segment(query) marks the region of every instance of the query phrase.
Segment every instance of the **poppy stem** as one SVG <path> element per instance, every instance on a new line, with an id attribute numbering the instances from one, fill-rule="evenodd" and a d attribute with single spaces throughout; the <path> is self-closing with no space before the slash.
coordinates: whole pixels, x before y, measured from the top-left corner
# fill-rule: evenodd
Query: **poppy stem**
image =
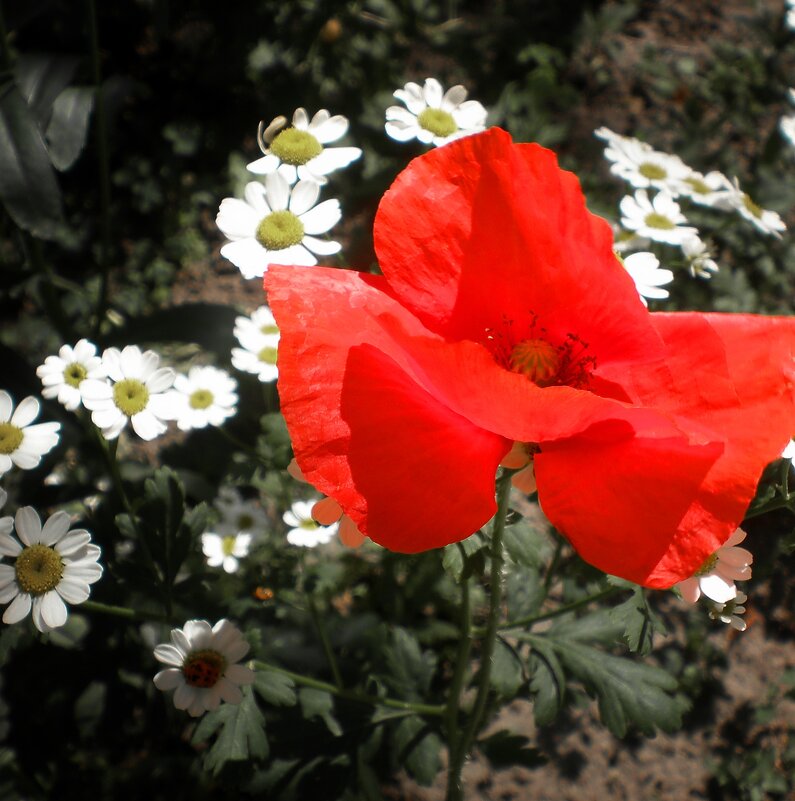
<path id="1" fill-rule="evenodd" d="M 496 481 L 497 510 L 492 526 L 490 554 L 490 596 L 489 613 L 481 649 L 479 678 L 476 696 L 473 708 L 460 739 L 458 738 L 454 748 L 450 747 L 446 801 L 463 801 L 463 788 L 461 773 L 464 762 L 482 725 L 489 694 L 493 655 L 496 641 L 502 604 L 503 539 L 508 514 L 512 475 L 518 471 L 503 468 Z"/>

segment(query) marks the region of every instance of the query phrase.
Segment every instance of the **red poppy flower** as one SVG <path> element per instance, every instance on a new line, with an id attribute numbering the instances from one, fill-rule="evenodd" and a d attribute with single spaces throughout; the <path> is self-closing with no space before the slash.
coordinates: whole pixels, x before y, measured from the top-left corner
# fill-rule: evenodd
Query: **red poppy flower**
<path id="1" fill-rule="evenodd" d="M 307 479 L 341 506 L 365 535 L 394 551 L 417 552 L 461 540 L 486 523 L 495 511 L 494 470 L 516 442 L 532 444 L 539 500 L 546 515 L 586 560 L 605 571 L 651 587 L 667 587 L 690 575 L 738 528 L 764 466 L 779 455 L 794 429 L 794 319 L 695 313 L 650 314 L 639 299 L 631 278 L 615 259 L 608 223 L 588 212 L 576 177 L 559 169 L 554 154 L 536 145 L 514 144 L 504 131 L 494 129 L 442 147 L 413 161 L 384 196 L 375 223 L 375 242 L 383 277 L 335 269 L 271 266 L 264 282 L 281 333 L 279 392 L 298 461 Z"/>

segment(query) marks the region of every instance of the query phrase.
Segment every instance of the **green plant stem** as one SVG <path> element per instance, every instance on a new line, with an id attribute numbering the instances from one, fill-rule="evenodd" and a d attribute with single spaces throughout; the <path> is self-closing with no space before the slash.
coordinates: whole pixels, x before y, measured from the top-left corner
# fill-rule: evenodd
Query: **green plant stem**
<path id="1" fill-rule="evenodd" d="M 455 751 L 451 753 L 449 762 L 446 801 L 463 801 L 463 789 L 461 774 L 464 762 L 482 725 L 490 688 L 492 661 L 502 603 L 503 538 L 508 511 L 512 475 L 517 471 L 503 469 L 497 480 L 497 512 L 492 525 L 490 556 L 491 560 L 490 579 L 490 598 L 489 613 L 481 650 L 479 680 L 473 710 L 459 739 Z"/>
<path id="2" fill-rule="evenodd" d="M 381 697 L 340 688 L 333 684 L 285 669 L 260 660 L 253 660 L 255 669 L 270 671 L 280 674 L 289 678 L 299 685 L 325 691 L 340 698 L 377 707 L 384 707 L 407 711 L 414 714 L 439 717 L 444 715 L 446 707 L 442 705 L 432 705 L 416 703 L 387 697 Z"/>
<path id="3" fill-rule="evenodd" d="M 456 654 L 454 672 L 449 692 L 445 715 L 445 726 L 450 757 L 450 763 L 457 763 L 461 744 L 459 734 L 459 710 L 461 697 L 468 669 L 472 640 L 470 582 L 468 577 L 463 579 L 461 587 L 460 626 L 460 637 Z M 451 786 L 461 781 L 460 772 L 448 771 L 447 796 L 454 798 L 462 793 L 462 788 Z M 458 543 L 464 557 L 464 548 Z"/>
<path id="4" fill-rule="evenodd" d="M 99 264 L 101 272 L 93 336 L 97 338 L 106 313 L 108 304 L 108 290 L 110 267 L 111 235 L 111 220 L 110 211 L 111 197 L 107 122 L 102 81 L 96 6 L 95 0 L 87 0 L 87 16 L 89 32 L 92 73 L 94 85 L 97 155 L 99 173 L 100 221 L 100 249 Z"/>
<path id="5" fill-rule="evenodd" d="M 340 689 L 343 689 L 343 683 L 341 673 L 323 622 L 313 595 L 307 591 L 306 596 L 310 615 L 317 631 L 327 660 L 333 676 L 335 685 Z"/>
<path id="6" fill-rule="evenodd" d="M 167 616 L 155 614 L 129 608 L 92 601 L 86 601 L 80 604 L 80 609 L 84 611 L 98 613 L 122 618 L 133 621 L 170 622 Z"/>
<path id="7" fill-rule="evenodd" d="M 117 493 L 127 513 L 134 519 L 134 516 L 132 507 L 123 485 L 117 457 L 118 442 L 118 438 L 112 440 L 108 442 L 102 436 L 97 429 L 94 429 L 100 442 L 100 446 L 105 456 L 112 482 Z"/>

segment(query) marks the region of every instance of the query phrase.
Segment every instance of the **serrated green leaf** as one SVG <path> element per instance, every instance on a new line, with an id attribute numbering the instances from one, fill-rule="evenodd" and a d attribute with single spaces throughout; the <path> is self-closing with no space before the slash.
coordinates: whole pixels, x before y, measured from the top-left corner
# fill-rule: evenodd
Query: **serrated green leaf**
<path id="1" fill-rule="evenodd" d="M 423 652 L 417 639 L 405 629 L 397 627 L 391 632 L 390 641 L 383 649 L 384 670 L 383 677 L 385 681 L 400 698 L 416 701 L 422 700 L 427 692 L 436 666 L 436 657 L 431 651 Z"/>
<path id="2" fill-rule="evenodd" d="M 52 112 L 45 134 L 49 156 L 54 167 L 61 172 L 70 168 L 78 158 L 86 143 L 90 117 L 94 100 L 94 90 L 88 87 L 68 87 L 58 95 L 52 107 Z"/>
<path id="3" fill-rule="evenodd" d="M 504 533 L 504 544 L 506 553 L 509 559 L 516 564 L 537 569 L 541 565 L 544 543 L 542 538 L 535 529 L 530 526 L 526 520 L 522 519 L 514 525 L 507 527 Z"/>
<path id="4" fill-rule="evenodd" d="M 490 736 L 479 740 L 477 744 L 479 748 L 494 768 L 501 769 L 517 765 L 529 768 L 536 768 L 546 763 L 547 760 L 539 750 L 528 746 L 529 740 L 526 736 L 516 734 L 507 730 L 501 730 Z"/>
<path id="5" fill-rule="evenodd" d="M 665 630 L 661 620 L 654 614 L 649 605 L 643 588 L 636 586 L 633 590 L 633 594 L 624 602 L 613 608 L 609 612 L 611 619 L 623 628 L 622 638 L 632 652 L 636 652 L 642 655 L 646 655 L 652 651 L 654 633 L 658 631 L 664 634 Z"/>
<path id="6" fill-rule="evenodd" d="M 490 680 L 491 686 L 504 698 L 512 698 L 516 695 L 524 680 L 522 665 L 514 651 L 503 640 L 498 639 L 495 643 Z"/>
<path id="7" fill-rule="evenodd" d="M 556 717 L 562 706 L 566 688 L 566 678 L 559 661 L 553 649 L 540 638 L 533 642 L 534 649 L 530 661 L 532 678 L 530 684 L 530 690 L 535 694 L 533 712 L 537 725 L 541 726 L 550 724 Z"/>
<path id="8" fill-rule="evenodd" d="M 254 689 L 267 703 L 279 706 L 294 706 L 297 702 L 297 696 L 294 689 L 294 683 L 292 679 L 284 675 L 271 670 L 260 670 L 255 673 Z"/>
<path id="9" fill-rule="evenodd" d="M 485 559 L 484 550 L 487 545 L 479 531 L 464 540 L 447 546 L 443 550 L 442 562 L 444 568 L 458 584 L 463 579 L 482 571 L 485 565 Z"/>
<path id="10" fill-rule="evenodd" d="M 436 733 L 432 731 L 422 719 L 416 716 L 411 716 L 401 720 L 394 732 L 394 739 L 398 764 L 404 765 L 411 776 L 420 784 L 426 786 L 430 785 L 441 769 L 440 753 L 442 746 L 442 742 Z"/>
<path id="11" fill-rule="evenodd" d="M 62 220 L 61 195 L 42 135 L 33 116 L 16 86 L 9 82 L 0 87 L 0 197 L 10 216 L 18 226 L 37 237 L 52 238 L 58 225 Z"/>
<path id="12" fill-rule="evenodd" d="M 217 710 L 207 713 L 198 724 L 191 741 L 195 745 L 208 741 L 213 735 L 217 735 L 214 743 L 204 754 L 204 767 L 217 775 L 228 761 L 242 761 L 254 758 L 266 759 L 270 751 L 265 731 L 265 719 L 257 705 L 251 687 L 244 687 L 241 704 L 222 704 Z"/>
<path id="13" fill-rule="evenodd" d="M 533 568 L 515 566 L 509 574 L 506 581 L 506 598 L 509 620 L 515 620 L 537 614 L 544 599 L 544 589 L 539 572 Z"/>
<path id="14" fill-rule="evenodd" d="M 299 690 L 298 698 L 304 717 L 308 719 L 319 717 L 334 736 L 339 736 L 343 733 L 339 723 L 333 715 L 333 695 L 323 690 L 304 687 Z"/>

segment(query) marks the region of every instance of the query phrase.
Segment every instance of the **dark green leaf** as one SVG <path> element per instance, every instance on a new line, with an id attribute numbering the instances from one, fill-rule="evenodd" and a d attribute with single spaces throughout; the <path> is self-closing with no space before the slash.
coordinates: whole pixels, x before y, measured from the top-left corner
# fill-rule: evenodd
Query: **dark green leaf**
<path id="1" fill-rule="evenodd" d="M 260 670 L 255 673 L 254 690 L 268 703 L 279 706 L 292 706 L 296 704 L 297 698 L 294 688 L 294 682 L 288 676 L 269 670 Z"/>
<path id="2" fill-rule="evenodd" d="M 528 747 L 529 739 L 524 736 L 513 733 L 507 730 L 501 730 L 490 736 L 478 741 L 478 747 L 494 768 L 501 769 L 517 765 L 529 768 L 536 768 L 548 761 L 537 749 Z"/>
<path id="3" fill-rule="evenodd" d="M 57 98 L 73 78 L 78 62 L 76 57 L 42 53 L 23 54 L 18 58 L 15 66 L 16 80 L 21 94 L 39 126 L 43 131 L 50 116 L 53 104 Z"/>
<path id="4" fill-rule="evenodd" d="M 86 87 L 71 87 L 65 89 L 56 99 L 52 108 L 52 114 L 45 133 L 50 159 L 54 167 L 60 171 L 67 170 L 74 164 L 86 143 L 90 117 L 94 99 L 93 89 Z"/>
<path id="5" fill-rule="evenodd" d="M 544 589 L 538 571 L 532 568 L 514 567 L 506 581 L 506 597 L 509 619 L 514 620 L 532 615 L 537 614 L 544 599 Z"/>
<path id="6" fill-rule="evenodd" d="M 432 731 L 422 719 L 416 716 L 411 716 L 400 721 L 394 732 L 394 738 L 398 764 L 404 765 L 411 776 L 420 784 L 426 786 L 430 785 L 441 769 L 440 754 L 442 743 L 437 734 Z"/>
<path id="7" fill-rule="evenodd" d="M 391 633 L 390 642 L 383 648 L 383 657 L 385 669 L 384 680 L 400 698 L 415 701 L 422 701 L 427 692 L 435 669 L 436 659 L 432 652 L 423 652 L 416 638 L 405 629 L 396 627 Z"/>
<path id="8" fill-rule="evenodd" d="M 331 733 L 335 736 L 339 736 L 343 733 L 340 725 L 333 714 L 333 698 L 331 694 L 323 690 L 304 687 L 299 690 L 298 697 L 304 717 L 308 719 L 318 717 L 324 722 Z"/>
<path id="9" fill-rule="evenodd" d="M 643 587 L 636 586 L 633 590 L 633 594 L 624 602 L 610 610 L 610 618 L 622 626 L 623 630 L 622 638 L 631 651 L 646 655 L 652 651 L 653 637 L 656 631 L 665 633 L 662 621 L 653 612 L 649 606 Z"/>
<path id="10" fill-rule="evenodd" d="M 204 755 L 204 767 L 217 775 L 227 761 L 243 761 L 253 758 L 264 759 L 268 756 L 269 748 L 265 732 L 265 719 L 257 705 L 250 687 L 244 687 L 241 704 L 222 704 L 217 710 L 207 713 L 198 724 L 191 741 L 195 745 L 207 741 L 212 735 L 217 734 L 215 742 Z"/>
<path id="11" fill-rule="evenodd" d="M 533 711 L 537 725 L 541 726 L 550 724 L 556 717 L 563 703 L 566 687 L 565 675 L 558 659 L 553 649 L 545 642 L 540 637 L 533 642 L 534 649 L 531 655 L 530 666 L 532 676 L 530 684 L 530 689 L 535 695 Z"/>
<path id="12" fill-rule="evenodd" d="M 539 567 L 543 561 L 544 540 L 539 534 L 527 521 L 523 519 L 514 525 L 507 527 L 504 533 L 504 543 L 506 552 L 511 561 L 516 564 L 528 567 Z"/>
<path id="13" fill-rule="evenodd" d="M 481 534 L 477 532 L 465 540 L 444 547 L 442 559 L 444 568 L 453 578 L 457 582 L 472 575 L 482 572 L 485 564 L 484 551 L 486 544 Z"/>
<path id="14" fill-rule="evenodd" d="M 502 640 L 498 639 L 495 644 L 490 681 L 493 688 L 504 698 L 512 698 L 516 695 L 524 680 L 521 662 L 513 650 Z"/>
<path id="15" fill-rule="evenodd" d="M 44 141 L 33 117 L 18 89 L 10 82 L 0 87 L 0 196 L 9 214 L 17 225 L 37 237 L 52 238 L 57 225 L 62 219 L 61 195 Z"/>

